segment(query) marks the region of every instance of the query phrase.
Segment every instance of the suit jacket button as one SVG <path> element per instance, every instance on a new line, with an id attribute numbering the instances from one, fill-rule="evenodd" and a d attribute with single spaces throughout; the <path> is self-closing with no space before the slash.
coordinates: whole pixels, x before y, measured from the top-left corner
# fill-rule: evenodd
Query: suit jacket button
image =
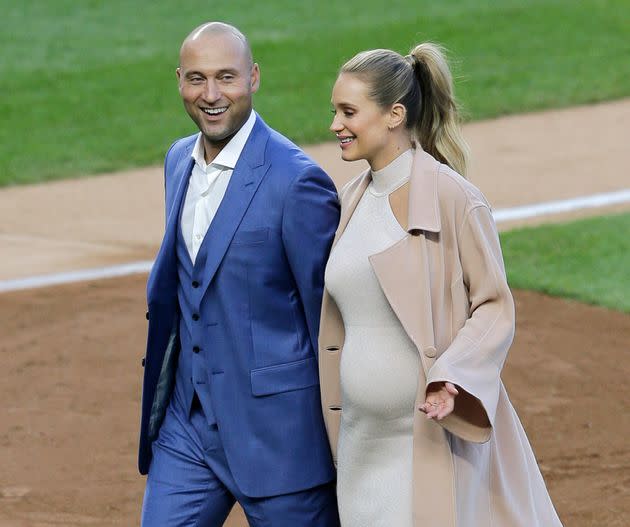
<path id="1" fill-rule="evenodd" d="M 195 313 L 192 315 L 192 319 L 195 321 L 198 321 L 200 317 L 199 314 Z"/>
<path id="2" fill-rule="evenodd" d="M 146 311 L 145 316 L 146 320 L 149 320 L 149 311 Z"/>
<path id="3" fill-rule="evenodd" d="M 192 287 L 194 288 L 198 288 L 200 284 L 199 283 L 199 282 L 195 280 L 195 281 L 192 282 Z"/>
<path id="4" fill-rule="evenodd" d="M 199 353 L 200 350 L 199 346 L 194 346 L 192 350 L 195 353 Z"/>
<path id="5" fill-rule="evenodd" d="M 146 358 L 144 356 L 141 360 L 141 363 L 142 367 L 145 367 L 146 362 Z"/>
<path id="6" fill-rule="evenodd" d="M 434 346 L 430 346 L 426 348 L 425 347 L 424 352 L 425 356 L 429 358 L 433 358 L 436 357 L 437 353 L 437 351 L 435 347 Z"/>

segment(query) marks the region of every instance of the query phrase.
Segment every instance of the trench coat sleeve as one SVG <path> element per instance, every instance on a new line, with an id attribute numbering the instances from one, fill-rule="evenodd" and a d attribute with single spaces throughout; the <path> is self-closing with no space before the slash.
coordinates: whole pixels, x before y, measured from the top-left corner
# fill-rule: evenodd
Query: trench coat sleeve
<path id="1" fill-rule="evenodd" d="M 428 372 L 427 383 L 447 380 L 463 389 L 456 398 L 454 412 L 439 422 L 450 432 L 466 440 L 477 442 L 483 442 L 489 440 L 495 416 L 501 385 L 500 373 L 514 334 L 514 303 L 506 278 L 498 234 L 489 207 L 483 203 L 472 206 L 465 216 L 457 236 L 462 272 L 461 278 L 457 277 L 452 287 L 468 291 L 469 316 L 450 345 L 439 357 Z"/>
<path id="2" fill-rule="evenodd" d="M 324 282 L 324 270 L 338 222 L 340 205 L 334 185 L 325 172 L 313 164 L 295 178 L 286 197 L 283 211 L 282 230 L 283 243 L 289 264 L 296 283 L 305 316 L 314 355 L 318 354 L 318 339 L 320 316 Z"/>

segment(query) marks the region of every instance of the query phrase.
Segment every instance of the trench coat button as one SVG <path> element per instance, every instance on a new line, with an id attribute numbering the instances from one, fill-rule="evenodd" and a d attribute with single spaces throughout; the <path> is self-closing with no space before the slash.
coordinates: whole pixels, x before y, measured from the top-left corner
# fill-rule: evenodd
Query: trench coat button
<path id="1" fill-rule="evenodd" d="M 199 314 L 195 313 L 192 316 L 193 321 L 198 321 L 200 317 Z"/>
<path id="2" fill-rule="evenodd" d="M 149 311 L 146 311 L 145 316 L 146 320 L 149 320 Z"/>
<path id="3" fill-rule="evenodd" d="M 200 284 L 199 283 L 199 282 L 195 280 L 195 281 L 192 282 L 192 287 L 196 289 L 197 288 L 198 288 Z"/>
<path id="4" fill-rule="evenodd" d="M 199 353 L 200 350 L 199 346 L 194 346 L 192 350 L 195 353 Z"/>
<path id="5" fill-rule="evenodd" d="M 432 358 L 436 357 L 437 353 L 437 351 L 435 347 L 433 346 L 429 346 L 423 350 L 426 357 L 431 358 Z"/>
<path id="6" fill-rule="evenodd" d="M 142 367 L 145 367 L 146 362 L 146 358 L 144 356 L 141 360 L 141 363 Z"/>

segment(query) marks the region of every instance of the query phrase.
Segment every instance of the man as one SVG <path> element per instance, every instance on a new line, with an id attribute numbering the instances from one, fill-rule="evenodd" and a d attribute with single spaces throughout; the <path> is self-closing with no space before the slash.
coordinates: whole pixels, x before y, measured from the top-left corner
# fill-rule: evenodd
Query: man
<path id="1" fill-rule="evenodd" d="M 259 88 L 260 74 L 244 35 L 232 26 L 213 21 L 194 30 L 182 44 L 177 79 L 184 106 L 201 133 L 174 142 L 165 159 L 166 232 L 147 285 L 149 328 L 144 380 L 139 461 L 140 472 L 148 475 L 142 514 L 143 527 L 221 526 L 236 500 L 241 503 L 251 526 L 338 526 L 334 485 L 335 475 L 321 413 L 316 350 L 325 263 L 339 218 L 338 200 L 331 180 L 299 148 L 268 127 L 252 109 L 252 96 Z"/>

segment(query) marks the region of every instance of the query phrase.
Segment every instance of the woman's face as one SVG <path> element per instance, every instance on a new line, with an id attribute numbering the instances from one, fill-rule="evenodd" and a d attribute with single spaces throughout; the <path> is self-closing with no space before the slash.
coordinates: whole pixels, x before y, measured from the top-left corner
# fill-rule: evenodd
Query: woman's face
<path id="1" fill-rule="evenodd" d="M 368 85 L 356 75 L 348 73 L 341 73 L 333 88 L 331 101 L 333 106 L 334 117 L 330 129 L 338 138 L 341 150 L 342 160 L 351 161 L 363 159 L 367 160 L 373 170 L 378 170 L 386 166 L 391 159 L 392 135 L 390 128 L 390 113 L 379 106 L 368 97 Z"/>

